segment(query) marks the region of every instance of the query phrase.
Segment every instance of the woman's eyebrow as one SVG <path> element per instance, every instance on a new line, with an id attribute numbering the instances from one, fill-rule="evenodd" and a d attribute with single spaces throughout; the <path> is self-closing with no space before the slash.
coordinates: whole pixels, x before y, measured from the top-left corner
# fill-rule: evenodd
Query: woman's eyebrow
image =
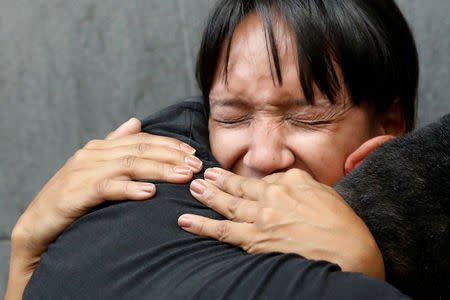
<path id="1" fill-rule="evenodd" d="M 286 102 L 282 104 L 282 106 L 289 107 L 304 106 L 308 104 L 306 100 L 307 99 L 301 98 L 293 98 L 286 101 Z"/>
<path id="2" fill-rule="evenodd" d="M 232 106 L 247 105 L 249 104 L 245 101 L 237 98 L 232 98 L 228 99 L 224 98 L 210 98 L 211 104 L 211 105 L 226 106 Z M 304 105 L 308 104 L 305 98 L 292 98 L 287 100 L 281 101 L 280 105 L 283 106 L 297 106 Z"/>
<path id="3" fill-rule="evenodd" d="M 217 107 L 215 106 L 224 107 L 244 107 L 249 105 L 248 103 L 243 100 L 239 99 L 231 98 L 233 99 L 216 99 L 218 98 L 212 99 L 210 98 L 211 104 L 210 102 L 211 107 Z"/>
<path id="4" fill-rule="evenodd" d="M 210 98 L 210 105 L 211 109 L 230 108 L 237 108 L 244 109 L 249 108 L 253 105 L 247 101 L 237 98 L 228 98 L 230 99 L 222 98 Z M 277 102 L 275 105 L 283 110 L 298 109 L 303 108 L 309 105 L 306 99 L 302 98 L 292 98 Z"/>

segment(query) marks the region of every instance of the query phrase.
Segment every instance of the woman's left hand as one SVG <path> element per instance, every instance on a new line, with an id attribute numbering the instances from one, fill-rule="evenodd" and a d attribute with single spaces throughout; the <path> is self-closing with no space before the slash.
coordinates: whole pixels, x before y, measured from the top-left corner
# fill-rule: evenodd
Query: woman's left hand
<path id="1" fill-rule="evenodd" d="M 361 272 L 384 280 L 384 265 L 380 251 L 373 237 L 365 224 L 333 188 L 317 182 L 306 172 L 296 169 L 271 175 L 263 179 L 245 178 L 219 168 L 212 168 L 205 172 L 205 180 L 194 180 L 191 185 L 191 193 L 198 200 L 226 217 L 229 220 L 215 220 L 200 216 L 188 214 L 182 215 L 177 223 L 184 229 L 192 233 L 213 238 L 242 248 L 249 253 L 275 252 L 296 253 L 309 259 L 324 260 L 339 264 L 343 271 Z"/>

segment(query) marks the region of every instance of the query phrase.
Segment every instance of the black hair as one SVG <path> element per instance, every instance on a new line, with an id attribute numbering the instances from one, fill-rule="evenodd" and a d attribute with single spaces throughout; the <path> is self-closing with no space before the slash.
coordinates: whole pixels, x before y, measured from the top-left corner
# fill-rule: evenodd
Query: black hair
<path id="1" fill-rule="evenodd" d="M 450 113 L 439 121 L 386 143 L 375 150 L 355 169 L 337 183 L 335 189 L 364 221 L 374 237 L 383 256 L 387 281 L 415 299 L 444 299 L 450 295 Z"/>
<path id="2" fill-rule="evenodd" d="M 343 1 L 329 0 L 220 0 L 212 11 L 206 24 L 197 60 L 196 77 L 208 110 L 209 104 L 209 95 L 218 66 L 222 48 L 226 46 L 225 76 L 227 72 L 231 41 L 236 27 L 248 14 L 257 13 L 264 24 L 267 47 L 275 73 L 271 75 L 281 84 L 283 80 L 279 60 L 276 40 L 274 36 L 273 23 L 281 20 L 292 29 L 296 38 L 300 76 L 299 80 L 308 104 L 314 104 L 314 84 L 334 103 L 336 95 L 343 88 L 347 89 L 354 104 L 358 105 L 366 100 L 377 112 L 383 112 L 398 98 L 406 123 L 406 128 L 409 132 L 414 126 L 416 114 L 416 102 L 419 71 L 417 49 L 410 29 L 404 17 L 393 0 L 347 0 Z M 335 67 L 339 67 L 345 88 L 339 80 Z"/>

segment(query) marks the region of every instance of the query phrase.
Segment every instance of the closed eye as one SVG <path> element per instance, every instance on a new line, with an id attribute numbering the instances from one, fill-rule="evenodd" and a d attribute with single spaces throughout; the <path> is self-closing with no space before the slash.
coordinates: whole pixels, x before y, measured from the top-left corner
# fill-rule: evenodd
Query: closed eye
<path id="1" fill-rule="evenodd" d="M 285 118 L 286 121 L 293 126 L 309 130 L 319 130 L 328 128 L 330 124 L 331 124 L 333 120 L 320 118 L 307 118 L 289 117 L 289 116 Z"/>
<path id="2" fill-rule="evenodd" d="M 322 125 L 326 125 L 331 123 L 331 121 L 327 120 L 309 120 L 292 118 L 288 118 L 288 121 L 292 123 L 292 124 L 307 125 L 313 126 Z"/>
<path id="3" fill-rule="evenodd" d="M 253 118 L 249 117 L 244 117 L 246 118 L 234 119 L 225 119 L 213 118 L 213 121 L 218 123 L 221 125 L 228 127 L 232 127 L 237 126 L 244 125 L 248 124 L 251 120 Z"/>
<path id="4" fill-rule="evenodd" d="M 340 115 L 339 111 L 334 109 L 328 109 L 330 110 L 312 111 L 305 113 L 289 113 L 285 115 L 285 119 L 290 123 L 295 126 L 306 126 L 313 129 L 325 128 L 329 125 L 335 122 L 337 117 Z M 346 112 L 343 109 L 342 112 Z"/>

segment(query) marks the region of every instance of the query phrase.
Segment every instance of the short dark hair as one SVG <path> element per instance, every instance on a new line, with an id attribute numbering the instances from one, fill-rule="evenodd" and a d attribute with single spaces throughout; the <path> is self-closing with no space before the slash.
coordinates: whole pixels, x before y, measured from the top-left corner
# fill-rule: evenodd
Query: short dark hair
<path id="1" fill-rule="evenodd" d="M 306 99 L 310 104 L 314 104 L 313 83 L 334 103 L 336 95 L 342 87 L 335 69 L 335 65 L 339 66 L 345 87 L 349 92 L 353 103 L 357 105 L 365 101 L 374 107 L 376 112 L 383 112 L 397 99 L 399 99 L 408 131 L 413 130 L 416 114 L 416 102 L 419 71 L 417 49 L 410 29 L 404 17 L 393 0 L 348 0 L 344 1 L 328 0 L 220 0 L 213 9 L 207 21 L 197 59 L 196 77 L 207 106 L 209 102 L 209 95 L 218 66 L 222 47 L 226 45 L 225 75 L 227 71 L 232 37 L 237 26 L 245 17 L 252 13 L 256 13 L 260 16 L 265 27 L 269 52 L 272 57 L 275 72 L 274 76 L 281 84 L 283 79 L 279 62 L 277 46 L 274 35 L 273 22 L 281 20 L 292 28 L 296 38 L 300 76 L 299 80 Z"/>

